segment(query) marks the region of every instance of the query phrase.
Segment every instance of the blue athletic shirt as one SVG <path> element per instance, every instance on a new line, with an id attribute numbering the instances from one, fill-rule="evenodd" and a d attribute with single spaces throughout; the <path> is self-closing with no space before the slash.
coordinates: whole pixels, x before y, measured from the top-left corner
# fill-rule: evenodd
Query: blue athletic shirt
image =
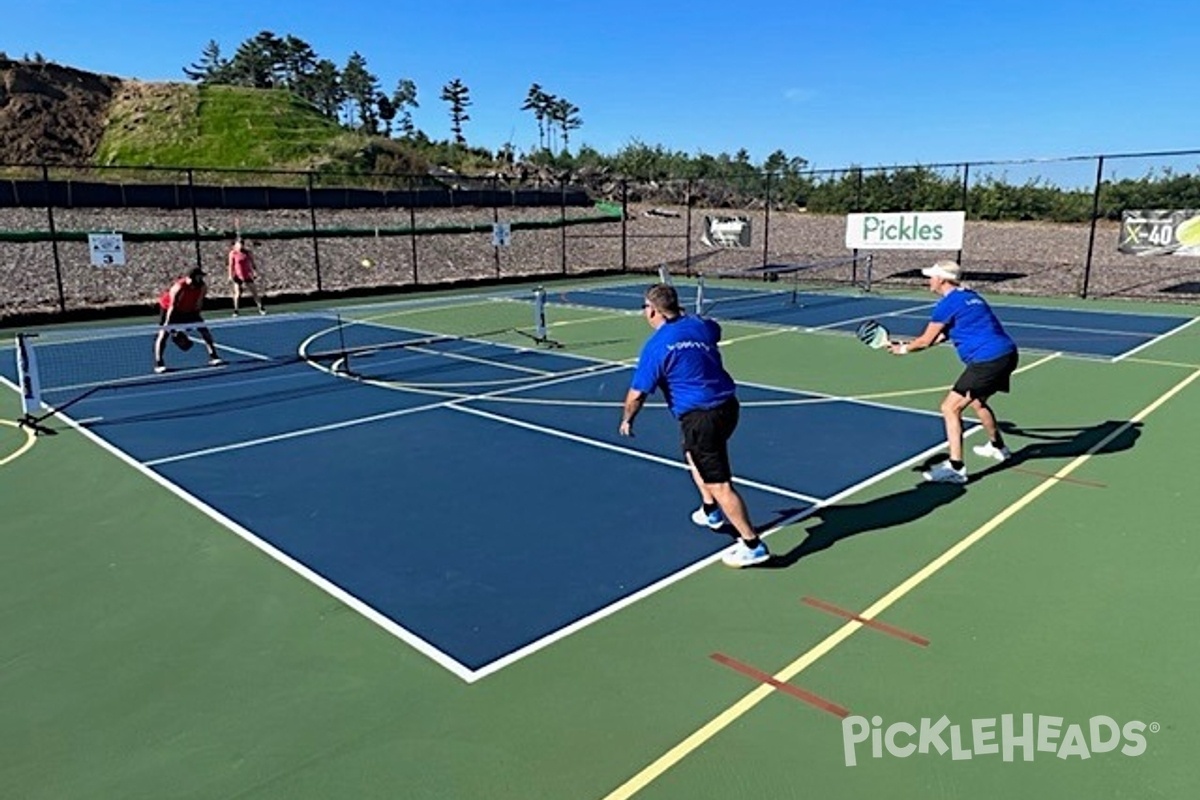
<path id="1" fill-rule="evenodd" d="M 959 287 L 949 292 L 938 301 L 931 314 L 931 321 L 946 325 L 946 333 L 953 343 L 960 359 L 966 364 L 995 360 L 1017 350 L 1017 346 L 1004 330 L 1001 324 L 985 300 L 975 291 Z"/>
<path id="2" fill-rule="evenodd" d="M 718 347 L 722 328 L 714 321 L 686 314 L 660 326 L 644 343 L 630 387 L 647 395 L 660 388 L 671 414 L 677 418 L 690 411 L 714 408 L 735 395 L 736 385 L 723 366 Z"/>

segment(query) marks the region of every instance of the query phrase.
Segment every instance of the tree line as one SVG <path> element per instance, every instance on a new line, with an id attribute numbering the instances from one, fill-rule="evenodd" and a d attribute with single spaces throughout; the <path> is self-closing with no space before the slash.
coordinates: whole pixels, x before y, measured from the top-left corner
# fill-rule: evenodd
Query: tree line
<path id="1" fill-rule="evenodd" d="M 288 90 L 308 102 L 320 113 L 346 127 L 368 135 L 392 137 L 395 133 L 406 139 L 428 138 L 414 125 L 412 110 L 419 107 L 417 86 L 412 79 L 400 77 L 390 93 L 384 92 L 379 77 L 370 71 L 365 57 L 355 50 L 341 67 L 328 58 L 321 58 L 309 43 L 291 34 L 282 37 L 265 30 L 241 43 L 231 57 L 225 57 L 218 42 L 210 39 L 197 61 L 182 69 L 186 77 L 198 83 Z M 583 125 L 579 107 L 570 101 L 547 92 L 539 83 L 532 84 L 520 110 L 532 112 L 538 127 L 538 150 L 552 150 L 559 140 L 564 151 L 570 150 L 570 133 Z M 440 88 L 439 99 L 447 104 L 454 144 L 467 145 L 465 126 L 470 119 L 469 108 L 473 103 L 469 86 L 456 77 Z"/>
<path id="2" fill-rule="evenodd" d="M 565 98 L 553 95 L 535 81 L 517 109 L 531 113 L 537 128 L 537 149 L 524 155 L 528 162 L 570 174 L 606 174 L 667 188 L 676 195 L 685 183 L 707 195 L 714 186 L 737 195 L 737 204 L 749 199 L 782 208 L 799 207 L 818 213 L 965 209 L 973 219 L 1088 221 L 1095 203 L 1101 216 L 1119 219 L 1121 210 L 1135 208 L 1200 208 L 1200 174 L 1173 172 L 1168 168 L 1141 178 L 1102 181 L 1096 197 L 1091 189 L 1066 189 L 1037 178 L 1018 186 L 988 175 L 974 180 L 964 192 L 960 177 L 927 167 L 865 168 L 813 171 L 806 160 L 777 150 L 756 165 L 744 148 L 732 154 L 692 154 L 635 141 L 609 156 L 584 144 L 571 151 L 572 134 L 584 125 L 579 107 Z M 241 43 L 228 59 L 214 39 L 208 42 L 197 61 L 182 69 L 187 78 L 198 83 L 288 90 L 308 102 L 315 110 L 349 129 L 375 136 L 398 136 L 445 166 L 458 167 L 457 160 L 512 162 L 516 155 L 510 143 L 496 153 L 466 145 L 472 100 L 469 87 L 458 77 L 442 86 L 438 98 L 447 104 L 453 141 L 434 141 L 415 125 L 411 111 L 419 106 L 416 82 L 402 76 L 387 94 L 361 54 L 354 51 L 341 67 L 317 54 L 311 45 L 298 37 L 263 31 Z M 39 66 L 48 63 L 40 52 L 20 60 Z"/>
<path id="3" fill-rule="evenodd" d="M 380 79 L 369 69 L 366 58 L 355 50 L 340 67 L 329 59 L 320 57 L 309 43 L 291 34 L 279 36 L 270 31 L 263 31 L 241 43 L 228 59 L 215 39 L 208 42 L 197 61 L 182 69 L 188 79 L 203 84 L 221 84 L 263 89 L 286 89 L 308 102 L 320 113 L 347 128 L 369 135 L 396 136 L 452 167 L 456 158 L 475 161 L 483 154 L 500 163 L 512 163 L 518 155 L 510 142 L 496 153 L 468 146 L 467 127 L 473 102 L 470 88 L 458 77 L 441 86 L 438 98 L 447 105 L 452 139 L 444 145 L 416 127 L 411 111 L 419 107 L 417 84 L 409 78 L 399 78 L 390 93 L 383 91 Z M 733 155 L 688 154 L 634 142 L 609 157 L 583 144 L 572 151 L 573 136 L 584 124 L 581 109 L 569 99 L 550 92 L 539 82 L 532 83 L 518 109 L 532 114 L 537 130 L 537 145 L 523 159 L 539 166 L 561 169 L 601 168 L 638 176 L 657 174 L 729 178 L 761 170 L 797 172 L 808 163 L 778 150 L 756 166 L 744 149 Z"/>

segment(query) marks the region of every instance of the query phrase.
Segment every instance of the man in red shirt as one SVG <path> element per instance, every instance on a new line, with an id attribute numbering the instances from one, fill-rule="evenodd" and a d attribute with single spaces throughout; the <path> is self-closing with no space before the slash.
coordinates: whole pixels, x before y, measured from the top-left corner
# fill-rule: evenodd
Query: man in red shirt
<path id="1" fill-rule="evenodd" d="M 187 274 L 176 279 L 160 296 L 158 302 L 160 309 L 160 328 L 154 344 L 155 373 L 162 373 L 167 371 L 164 359 L 166 344 L 173 326 L 180 333 L 179 326 L 195 325 L 208 350 L 209 366 L 218 366 L 224 363 L 219 356 L 213 339 L 201 316 L 201 310 L 207 289 L 202 268 L 196 267 Z"/>

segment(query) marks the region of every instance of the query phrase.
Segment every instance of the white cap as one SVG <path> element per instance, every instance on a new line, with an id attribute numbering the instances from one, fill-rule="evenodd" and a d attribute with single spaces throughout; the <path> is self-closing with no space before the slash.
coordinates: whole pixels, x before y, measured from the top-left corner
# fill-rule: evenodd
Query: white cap
<path id="1" fill-rule="evenodd" d="M 931 266 L 921 270 L 922 274 L 927 277 L 935 277 L 957 283 L 961 280 L 961 266 L 953 260 L 941 260 L 936 262 Z"/>

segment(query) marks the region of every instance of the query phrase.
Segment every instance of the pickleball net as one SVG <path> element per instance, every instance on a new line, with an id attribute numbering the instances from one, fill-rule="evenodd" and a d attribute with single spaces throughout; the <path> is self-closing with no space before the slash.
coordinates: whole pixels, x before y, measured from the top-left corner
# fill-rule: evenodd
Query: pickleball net
<path id="1" fill-rule="evenodd" d="M 691 309 L 698 315 L 747 319 L 766 318 L 818 300 L 829 292 L 851 290 L 870 291 L 873 256 L 864 255 L 827 259 L 800 264 L 773 264 L 730 272 L 722 272 L 712 276 L 701 275 L 696 278 L 696 293 Z"/>
<path id="2" fill-rule="evenodd" d="M 534 326 L 528 325 L 529 311 L 519 303 L 494 303 L 478 309 L 441 315 L 439 329 L 419 328 L 407 321 L 387 325 L 370 316 L 351 316 L 335 310 L 237 319 L 205 321 L 223 363 L 212 367 L 195 324 L 170 329 L 171 334 L 183 333 L 196 345 L 183 350 L 168 337 L 165 354 L 168 372 L 154 373 L 153 345 L 161 327 L 151 324 L 98 328 L 55 329 L 15 335 L 16 379 L 22 398 L 22 422 L 33 427 L 55 413 L 63 412 L 99 392 L 116 392 L 131 388 L 173 391 L 220 376 L 260 380 L 264 372 L 302 363 L 336 376 L 391 382 L 417 381 L 446 368 L 449 359 L 514 360 L 531 347 L 546 344 L 544 311 Z"/>

